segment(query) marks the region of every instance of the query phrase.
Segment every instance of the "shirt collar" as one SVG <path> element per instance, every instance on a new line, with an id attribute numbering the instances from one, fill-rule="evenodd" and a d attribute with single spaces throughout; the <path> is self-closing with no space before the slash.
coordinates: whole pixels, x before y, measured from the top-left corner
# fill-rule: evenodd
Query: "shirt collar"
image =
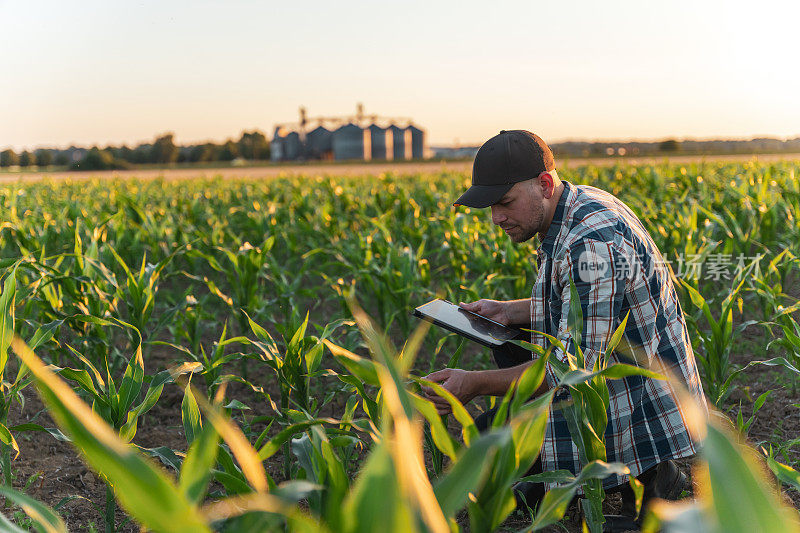
<path id="1" fill-rule="evenodd" d="M 561 229 L 565 216 L 567 200 L 572 187 L 568 182 L 562 181 L 564 187 L 553 215 L 553 217 L 547 232 L 542 242 L 541 247 L 542 251 L 552 258 L 556 239 Z"/>

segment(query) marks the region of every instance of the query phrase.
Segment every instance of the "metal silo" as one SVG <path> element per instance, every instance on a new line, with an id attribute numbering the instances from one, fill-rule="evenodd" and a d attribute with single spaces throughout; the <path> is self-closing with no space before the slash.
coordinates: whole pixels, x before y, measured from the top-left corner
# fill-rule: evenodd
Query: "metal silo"
<path id="1" fill-rule="evenodd" d="M 407 129 L 411 134 L 411 154 L 413 159 L 420 159 L 424 158 L 425 147 L 424 144 L 424 131 L 410 124 Z"/>
<path id="2" fill-rule="evenodd" d="M 407 128 L 402 128 L 392 124 L 389 128 L 391 134 L 393 145 L 393 159 L 398 160 L 403 160 L 410 159 L 412 146 L 411 133 Z"/>
<path id="3" fill-rule="evenodd" d="M 302 145 L 299 133 L 294 131 L 287 134 L 284 141 L 284 160 L 297 160 L 302 154 Z"/>
<path id="4" fill-rule="evenodd" d="M 393 138 L 388 129 L 372 124 L 368 129 L 370 133 L 371 141 L 371 158 L 374 160 L 393 160 Z"/>
<path id="5" fill-rule="evenodd" d="M 321 126 L 310 131 L 306 136 L 306 152 L 308 157 L 312 159 L 323 159 L 327 160 L 333 158 L 333 132 Z"/>
<path id="6" fill-rule="evenodd" d="M 281 127 L 276 127 L 273 138 L 270 145 L 270 157 L 271 161 L 280 161 L 284 159 L 285 147 L 285 138 L 286 130 Z"/>
<path id="7" fill-rule="evenodd" d="M 349 123 L 339 128 L 333 132 L 332 145 L 334 160 L 347 160 L 352 159 L 367 160 L 371 160 L 371 138 L 369 130 L 352 123 Z"/>

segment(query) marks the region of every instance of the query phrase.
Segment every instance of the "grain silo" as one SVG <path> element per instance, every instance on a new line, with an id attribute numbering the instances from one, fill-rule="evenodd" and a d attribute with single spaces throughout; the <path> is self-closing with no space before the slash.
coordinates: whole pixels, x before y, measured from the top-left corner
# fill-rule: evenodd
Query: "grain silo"
<path id="1" fill-rule="evenodd" d="M 370 133 L 371 141 L 371 158 L 374 160 L 393 160 L 393 149 L 392 136 L 388 129 L 373 124 L 368 127 Z"/>
<path id="2" fill-rule="evenodd" d="M 319 159 L 328 160 L 333 158 L 333 132 L 322 126 L 320 126 L 310 131 L 306 136 L 306 149 L 307 157 L 311 159 Z"/>
<path id="3" fill-rule="evenodd" d="M 412 147 L 411 132 L 408 128 L 402 128 L 393 124 L 388 129 L 391 133 L 393 148 L 393 159 L 398 160 L 404 160 L 411 159 L 411 151 Z"/>
<path id="4" fill-rule="evenodd" d="M 270 157 L 271 161 L 280 161 L 285 159 L 285 138 L 287 131 L 282 127 L 276 127 L 273 138 L 270 144 Z"/>
<path id="5" fill-rule="evenodd" d="M 290 160 L 294 160 L 299 159 L 302 155 L 303 146 L 298 132 L 292 131 L 285 136 L 284 143 L 284 155 L 283 159 Z"/>
<path id="6" fill-rule="evenodd" d="M 411 156 L 415 159 L 423 159 L 425 150 L 424 141 L 424 131 L 412 125 L 409 125 L 407 129 L 411 134 Z"/>
<path id="7" fill-rule="evenodd" d="M 339 128 L 333 132 L 332 143 L 333 155 L 335 160 L 348 160 L 352 159 L 371 160 L 371 138 L 369 129 L 363 128 L 354 123 L 349 123 Z"/>

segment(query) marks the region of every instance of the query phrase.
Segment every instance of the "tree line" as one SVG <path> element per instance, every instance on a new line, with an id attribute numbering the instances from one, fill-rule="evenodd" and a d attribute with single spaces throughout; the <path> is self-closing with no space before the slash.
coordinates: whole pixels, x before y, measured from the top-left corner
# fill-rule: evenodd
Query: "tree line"
<path id="1" fill-rule="evenodd" d="M 270 160 L 270 144 L 265 135 L 257 130 L 243 132 L 238 140 L 229 139 L 219 144 L 211 142 L 189 145 L 177 145 L 174 140 L 174 134 L 170 133 L 159 136 L 151 143 L 146 143 L 131 147 L 127 145 L 85 148 L 72 146 L 65 149 L 45 148 L 17 153 L 11 149 L 0 151 L 0 167 L 46 167 L 53 166 L 68 167 L 75 170 L 107 170 L 131 168 L 137 165 L 158 164 L 229 162 L 239 159 L 253 161 Z"/>

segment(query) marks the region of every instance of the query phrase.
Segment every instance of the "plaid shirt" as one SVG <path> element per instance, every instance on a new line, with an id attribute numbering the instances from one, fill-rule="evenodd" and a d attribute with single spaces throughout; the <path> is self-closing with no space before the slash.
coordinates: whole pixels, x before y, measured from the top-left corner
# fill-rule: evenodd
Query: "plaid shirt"
<path id="1" fill-rule="evenodd" d="M 683 314 L 667 265 L 650 236 L 634 213 L 613 195 L 590 186 L 577 186 L 564 182 L 564 188 L 548 231 L 537 252 L 538 274 L 532 293 L 531 312 L 531 330 L 557 336 L 570 354 L 576 351 L 566 324 L 570 303 L 570 276 L 580 296 L 584 322 L 581 343 L 587 369 L 591 369 L 599 352 L 628 313 L 623 344 L 632 348 L 637 360 L 656 371 L 668 370 L 705 408 L 705 400 Z M 674 390 L 667 381 L 632 376 L 608 381 L 610 404 L 605 440 L 608 461 L 625 463 L 635 476 L 663 461 L 695 455 L 697 448 L 688 431 Z M 582 466 L 563 414 L 558 408 L 552 406 L 541 454 L 543 472 L 564 469 L 577 473 Z M 608 364 L 636 362 L 615 351 L 608 358 Z M 603 481 L 607 488 L 626 482 L 627 476 L 612 476 Z M 532 333 L 532 343 L 548 349 L 550 342 L 541 334 Z M 547 380 L 552 387 L 557 383 L 552 367 L 547 367 Z M 550 356 L 566 362 L 566 355 L 557 348 Z M 568 397 L 568 391 L 560 391 L 557 399 Z"/>

